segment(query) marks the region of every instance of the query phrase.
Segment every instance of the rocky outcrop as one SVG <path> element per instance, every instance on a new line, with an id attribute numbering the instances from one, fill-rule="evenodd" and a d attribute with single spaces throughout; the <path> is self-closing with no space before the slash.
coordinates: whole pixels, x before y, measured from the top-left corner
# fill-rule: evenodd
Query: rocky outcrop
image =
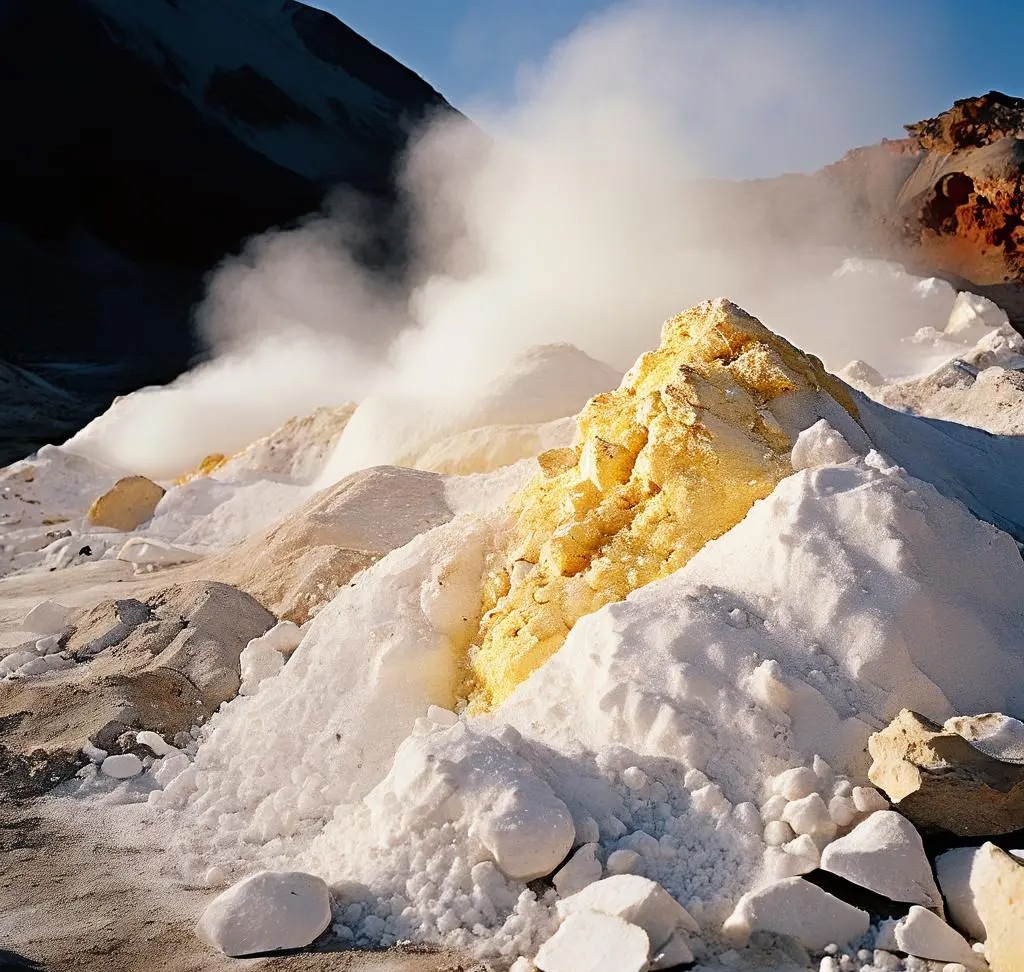
<path id="1" fill-rule="evenodd" d="M 90 743 L 109 753 L 122 751 L 125 734 L 148 728 L 170 738 L 208 719 L 222 703 L 234 697 L 240 685 L 239 658 L 248 641 L 265 633 L 276 619 L 248 595 L 224 583 L 200 582 L 166 589 L 143 600 L 125 599 L 104 602 L 83 615 L 62 638 L 64 655 L 76 664 L 51 674 L 44 680 L 0 681 L 0 791 L 20 796 L 47 789 L 74 773 L 84 761 L 80 750 Z"/>
<path id="2" fill-rule="evenodd" d="M 943 831 L 962 836 L 987 836 L 1008 833 L 1024 827 L 1024 764 L 1005 762 L 977 749 L 963 737 L 905 708 L 887 728 L 870 736 L 868 747 L 873 761 L 869 773 L 870 780 L 887 794 L 899 810 L 917 826 L 927 831 Z"/>
<path id="3" fill-rule="evenodd" d="M 935 117 L 905 126 L 908 133 L 916 144 L 924 150 L 948 154 L 953 152 L 982 147 L 1007 137 L 1024 138 L 1024 99 L 1009 96 L 997 91 L 990 91 L 987 95 L 957 100 L 951 108 Z"/>
<path id="4" fill-rule="evenodd" d="M 144 476 L 132 476 L 119 479 L 115 484 L 92 503 L 87 514 L 87 521 L 93 525 L 109 527 L 124 532 L 133 530 L 152 517 L 155 509 L 165 492 L 163 488 Z"/>
<path id="5" fill-rule="evenodd" d="M 910 137 L 854 151 L 820 174 L 847 198 L 846 210 L 881 254 L 899 261 L 915 272 L 943 276 L 997 301 L 1017 324 L 1024 323 L 1024 116 L 1024 100 L 993 91 L 979 97 L 960 100 L 939 116 L 906 126 Z"/>
<path id="6" fill-rule="evenodd" d="M 0 357 L 16 363 L 27 357 L 105 363 L 111 370 L 89 369 L 75 421 L 76 428 L 106 406 L 112 397 L 150 383 L 170 381 L 186 368 L 197 351 L 189 316 L 202 291 L 204 275 L 250 236 L 314 213 L 334 186 L 357 191 L 368 200 L 362 223 L 374 263 L 397 259 L 405 248 L 394 218 L 393 169 L 412 132 L 426 116 L 453 110 L 429 84 L 325 11 L 287 0 L 264 3 L 212 0 L 124 3 L 113 0 L 55 0 L 44 7 L 29 0 L 11 0 L 3 5 L 0 37 L 1 89 L 6 108 L 0 222 L 3 248 Z M 60 415 L 19 432 L 17 443 L 40 444 L 68 432 Z M 5 452 L 0 438 L 0 464 L 18 457 Z"/>
<path id="7" fill-rule="evenodd" d="M 547 451 L 538 457 L 539 473 L 509 504 L 516 521 L 484 584 L 481 627 L 470 655 L 470 694 L 482 708 L 500 701 L 561 646 L 575 620 L 682 566 L 708 541 L 728 531 L 792 469 L 789 454 L 797 433 L 817 417 L 841 415 L 847 423 L 858 413 L 845 386 L 827 374 L 816 359 L 806 356 L 729 301 L 706 302 L 665 323 L 660 348 L 642 357 L 614 391 L 595 396 L 578 415 L 575 446 Z"/>

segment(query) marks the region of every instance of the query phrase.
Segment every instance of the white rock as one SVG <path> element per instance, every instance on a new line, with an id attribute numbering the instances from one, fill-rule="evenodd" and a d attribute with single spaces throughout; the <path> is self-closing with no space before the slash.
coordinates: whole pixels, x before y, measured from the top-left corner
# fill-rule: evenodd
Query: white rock
<path id="1" fill-rule="evenodd" d="M 144 730 L 136 733 L 136 743 L 147 746 L 156 756 L 165 756 L 177 754 L 180 750 L 165 741 L 158 733 L 148 730 Z"/>
<path id="2" fill-rule="evenodd" d="M 829 815 L 838 827 L 845 827 L 853 823 L 857 816 L 857 810 L 851 797 L 835 796 L 828 803 Z"/>
<path id="3" fill-rule="evenodd" d="M 857 811 L 861 813 L 871 813 L 889 809 L 889 803 L 879 791 L 872 787 L 865 787 L 859 786 L 853 788 L 852 798 Z"/>
<path id="4" fill-rule="evenodd" d="M 679 928 L 692 933 L 699 933 L 699 926 L 690 914 L 656 882 L 637 875 L 620 874 L 595 882 L 576 894 L 557 903 L 557 910 L 562 917 L 589 911 L 616 916 L 643 928 L 649 938 L 653 948 L 658 949 Z"/>
<path id="5" fill-rule="evenodd" d="M 974 940 L 983 941 L 986 937 L 985 929 L 975 907 L 975 889 L 972 885 L 972 877 L 978 853 L 977 847 L 962 847 L 950 850 L 938 856 L 935 862 L 936 879 L 945 901 L 949 919 L 954 926 Z"/>
<path id="6" fill-rule="evenodd" d="M 760 811 L 762 819 L 765 823 L 773 821 L 780 820 L 785 809 L 789 802 L 786 797 L 779 795 L 774 795 L 767 800 L 762 806 Z"/>
<path id="7" fill-rule="evenodd" d="M 602 866 L 597 856 L 598 844 L 588 843 L 579 848 L 567 862 L 554 875 L 553 882 L 559 894 L 563 899 L 572 895 L 602 878 Z"/>
<path id="8" fill-rule="evenodd" d="M 633 850 L 625 849 L 619 849 L 609 855 L 607 861 L 607 869 L 610 874 L 629 874 L 636 873 L 639 868 L 641 860 L 640 855 Z"/>
<path id="9" fill-rule="evenodd" d="M 650 967 L 653 970 L 670 969 L 680 965 L 692 962 L 694 957 L 685 932 L 677 930 L 664 945 L 657 949 L 651 960 Z"/>
<path id="10" fill-rule="evenodd" d="M 509 969 L 509 972 L 534 972 L 536 967 L 529 960 L 524 957 L 519 957 L 512 964 Z"/>
<path id="11" fill-rule="evenodd" d="M 190 766 L 191 761 L 185 753 L 177 752 L 175 754 L 162 758 L 155 763 L 151 769 L 151 773 L 156 782 L 162 787 L 166 787 L 182 772 Z"/>
<path id="12" fill-rule="evenodd" d="M 100 767 L 102 773 L 115 779 L 127 779 L 140 774 L 143 770 L 142 761 L 135 754 L 117 754 L 105 757 Z"/>
<path id="13" fill-rule="evenodd" d="M 643 770 L 636 766 L 632 766 L 625 769 L 622 774 L 622 779 L 626 786 L 631 790 L 637 791 L 641 790 L 647 786 L 649 782 L 647 775 Z"/>
<path id="14" fill-rule="evenodd" d="M 811 767 L 801 766 L 784 771 L 775 777 L 771 784 L 773 793 L 783 796 L 789 801 L 798 800 L 817 791 L 822 783 Z"/>
<path id="15" fill-rule="evenodd" d="M 804 874 L 814 870 L 818 867 L 820 860 L 819 850 L 812 837 L 805 834 L 798 837 L 784 845 L 783 851 L 798 861 L 800 870 L 793 872 L 797 874 Z"/>
<path id="16" fill-rule="evenodd" d="M 795 877 L 808 873 L 810 869 L 806 866 L 806 862 L 801 858 L 786 852 L 784 847 L 767 847 L 764 854 L 762 864 L 763 882 L 772 883 L 788 878 Z"/>
<path id="17" fill-rule="evenodd" d="M 91 762 L 98 765 L 102 763 L 108 754 L 107 751 L 99 748 L 87 741 L 81 750 L 82 754 Z"/>
<path id="18" fill-rule="evenodd" d="M 896 901 L 941 908 L 941 897 L 933 877 L 920 835 L 907 819 L 894 811 L 875 811 L 846 835 L 835 840 L 824 849 L 821 856 L 821 868 Z"/>
<path id="19" fill-rule="evenodd" d="M 796 834 L 830 838 L 835 835 L 836 825 L 829 813 L 828 807 L 819 793 L 814 792 L 804 797 L 788 803 L 782 815 L 782 820 L 789 824 Z"/>
<path id="20" fill-rule="evenodd" d="M 916 957 L 945 962 L 957 962 L 969 968 L 982 968 L 985 964 L 961 935 L 935 914 L 918 905 L 913 905 L 907 916 L 895 924 L 894 935 L 898 949 Z"/>
<path id="21" fill-rule="evenodd" d="M 568 916 L 552 937 L 543 944 L 534 959 L 534 964 L 543 972 L 643 972 L 648 968 L 650 944 L 647 934 L 641 928 L 613 915 L 587 911 Z"/>
<path id="22" fill-rule="evenodd" d="M 792 840 L 795 835 L 789 824 L 780 820 L 776 820 L 768 822 L 765 827 L 763 833 L 763 838 L 765 843 L 770 846 L 780 846 L 785 844 Z"/>
<path id="23" fill-rule="evenodd" d="M 326 883 L 319 878 L 302 872 L 278 872 L 264 871 L 248 877 L 222 893 L 207 907 L 196 926 L 196 932 L 203 941 L 229 956 L 238 956 L 303 947 L 314 941 L 329 926 L 331 918 L 330 896 Z"/>
<path id="24" fill-rule="evenodd" d="M 856 941 L 867 932 L 870 920 L 868 913 L 849 905 L 799 877 L 791 877 L 756 891 L 745 893 L 723 926 L 723 932 L 734 944 L 745 945 L 753 931 L 766 931 L 794 938 L 807 948 L 822 949 L 833 943 L 843 945 Z"/>
<path id="25" fill-rule="evenodd" d="M 856 454 L 841 433 L 837 432 L 826 420 L 822 419 L 813 425 L 799 433 L 791 454 L 792 468 L 797 471 L 828 465 L 837 465 L 855 458 Z"/>
<path id="26" fill-rule="evenodd" d="M 60 634 L 65 628 L 67 619 L 72 609 L 51 600 L 44 600 L 33 607 L 25 616 L 21 625 L 23 630 L 44 635 Z"/>

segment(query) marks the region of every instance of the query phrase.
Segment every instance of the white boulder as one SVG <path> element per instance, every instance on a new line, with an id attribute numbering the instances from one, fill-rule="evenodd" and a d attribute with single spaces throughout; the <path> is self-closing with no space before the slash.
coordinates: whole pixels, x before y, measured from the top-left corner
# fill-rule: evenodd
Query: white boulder
<path id="1" fill-rule="evenodd" d="M 941 908 L 941 896 L 935 883 L 920 835 L 907 819 L 895 811 L 875 811 L 846 835 L 830 843 L 821 853 L 821 868 L 895 901 L 923 905 L 930 908 Z"/>
<path id="2" fill-rule="evenodd" d="M 229 956 L 241 956 L 308 946 L 329 926 L 331 918 L 330 896 L 326 883 L 319 878 L 303 872 L 281 872 L 263 871 L 248 877 L 222 893 L 207 907 L 196 926 L 196 934 L 208 944 Z"/>
<path id="3" fill-rule="evenodd" d="M 644 972 L 649 968 L 650 942 L 643 929 L 616 916 L 592 911 L 583 911 L 568 916 L 552 937 L 543 944 L 534 959 L 534 965 L 543 972 Z"/>
<path id="4" fill-rule="evenodd" d="M 557 909 L 562 918 L 585 912 L 597 912 L 618 917 L 643 928 L 655 950 L 666 944 L 677 929 L 693 933 L 699 932 L 699 926 L 690 914 L 659 884 L 642 876 L 631 874 L 618 874 L 591 884 L 578 893 L 558 902 Z"/>
<path id="5" fill-rule="evenodd" d="M 978 876 L 975 871 L 979 848 L 973 847 L 959 847 L 946 852 L 938 856 L 935 862 L 935 870 L 938 884 L 944 897 L 949 919 L 954 926 L 974 940 L 983 941 L 986 936 L 984 926 L 975 907 L 975 895 Z"/>
<path id="6" fill-rule="evenodd" d="M 893 933 L 898 950 L 919 958 L 948 963 L 958 963 L 969 969 L 983 968 L 985 964 L 978 954 L 974 952 L 967 940 L 934 913 L 918 905 L 913 905 L 906 916 L 896 923 Z"/>
<path id="7" fill-rule="evenodd" d="M 754 931 L 765 931 L 794 938 L 808 949 L 823 949 L 830 944 L 845 945 L 858 940 L 868 931 L 870 920 L 868 913 L 852 906 L 799 877 L 790 877 L 756 891 L 745 893 L 723 926 L 723 933 L 737 945 L 745 945 Z"/>

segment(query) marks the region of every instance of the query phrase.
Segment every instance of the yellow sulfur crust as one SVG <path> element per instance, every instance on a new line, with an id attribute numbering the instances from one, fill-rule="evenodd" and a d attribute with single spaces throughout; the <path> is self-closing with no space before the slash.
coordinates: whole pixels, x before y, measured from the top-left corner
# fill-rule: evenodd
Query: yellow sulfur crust
<path id="1" fill-rule="evenodd" d="M 857 418 L 856 408 L 845 387 L 825 372 L 819 361 L 797 350 L 733 304 L 722 300 L 702 304 L 665 322 L 660 347 L 640 358 L 616 390 L 594 397 L 579 415 L 575 447 L 544 452 L 538 459 L 540 471 L 509 504 L 516 523 L 493 560 L 483 586 L 481 626 L 469 652 L 465 693 L 477 711 L 498 704 L 561 646 L 576 619 L 682 567 L 704 544 L 726 532 L 790 472 L 791 437 L 773 413 L 773 403 L 797 393 L 819 396 L 822 389 Z"/>

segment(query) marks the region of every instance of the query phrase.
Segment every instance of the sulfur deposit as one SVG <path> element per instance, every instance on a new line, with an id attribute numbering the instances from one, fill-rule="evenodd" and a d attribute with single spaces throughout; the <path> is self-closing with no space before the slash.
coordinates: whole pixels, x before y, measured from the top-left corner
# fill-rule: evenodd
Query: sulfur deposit
<path id="1" fill-rule="evenodd" d="M 471 654 L 468 693 L 479 709 L 497 704 L 559 648 L 577 619 L 679 569 L 707 542 L 724 534 L 791 472 L 789 454 L 797 434 L 817 417 L 833 416 L 843 408 L 856 420 L 858 414 L 845 386 L 826 373 L 818 360 L 802 353 L 731 302 L 720 300 L 699 305 L 665 322 L 660 347 L 640 358 L 616 390 L 595 396 L 578 416 L 575 444 L 539 455 L 540 472 L 510 503 L 515 522 L 496 555 L 484 586 L 480 629 Z"/>

